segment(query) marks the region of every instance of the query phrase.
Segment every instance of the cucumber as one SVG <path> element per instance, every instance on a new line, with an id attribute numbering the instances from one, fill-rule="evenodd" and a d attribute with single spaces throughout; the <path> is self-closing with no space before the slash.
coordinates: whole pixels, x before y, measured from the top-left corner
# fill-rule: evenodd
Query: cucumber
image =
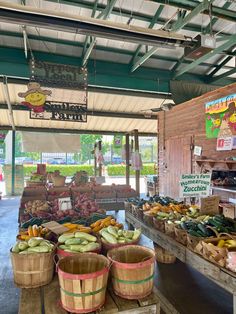
<path id="1" fill-rule="evenodd" d="M 202 224 L 198 224 L 197 226 L 200 231 L 203 235 L 205 237 L 209 236 L 208 235 L 208 229 Z"/>
<path id="2" fill-rule="evenodd" d="M 196 237 L 200 237 L 200 235 L 198 234 L 199 233 L 193 230 L 191 228 L 188 232 L 189 234 Z"/>

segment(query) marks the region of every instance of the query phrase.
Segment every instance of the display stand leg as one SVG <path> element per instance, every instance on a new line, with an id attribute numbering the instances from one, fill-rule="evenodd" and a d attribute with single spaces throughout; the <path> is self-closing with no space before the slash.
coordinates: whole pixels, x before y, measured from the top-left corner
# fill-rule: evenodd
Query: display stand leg
<path id="1" fill-rule="evenodd" d="M 236 294 L 233 294 L 233 314 L 236 314 Z"/>

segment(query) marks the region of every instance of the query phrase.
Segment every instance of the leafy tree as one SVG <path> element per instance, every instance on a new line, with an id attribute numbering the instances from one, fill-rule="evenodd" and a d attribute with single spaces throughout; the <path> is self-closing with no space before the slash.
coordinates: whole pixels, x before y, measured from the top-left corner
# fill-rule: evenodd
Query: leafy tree
<path id="1" fill-rule="evenodd" d="M 85 162 L 90 159 L 92 155 L 91 152 L 94 148 L 94 145 L 96 141 L 102 140 L 102 135 L 96 135 L 84 134 L 80 136 L 80 143 L 81 147 L 80 152 L 80 160 L 83 162 Z"/>

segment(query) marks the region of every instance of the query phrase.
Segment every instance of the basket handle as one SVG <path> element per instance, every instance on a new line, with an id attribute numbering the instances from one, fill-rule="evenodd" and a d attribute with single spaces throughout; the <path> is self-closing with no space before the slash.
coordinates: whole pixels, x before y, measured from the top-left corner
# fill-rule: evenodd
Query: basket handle
<path id="1" fill-rule="evenodd" d="M 53 257 L 53 261 L 56 267 L 56 272 L 58 272 L 58 268 L 59 260 L 60 260 L 58 255 L 56 253 Z M 56 260 L 57 257 L 57 262 Z"/>
<path id="2" fill-rule="evenodd" d="M 228 233 L 224 232 L 220 233 L 217 235 L 220 237 L 225 235 L 226 236 L 230 237 L 231 239 L 235 239 L 235 237 Z"/>
<path id="3" fill-rule="evenodd" d="M 217 238 L 221 236 L 220 235 L 217 230 L 213 227 L 209 226 L 207 226 L 205 227 L 213 231 L 215 234 Z"/>

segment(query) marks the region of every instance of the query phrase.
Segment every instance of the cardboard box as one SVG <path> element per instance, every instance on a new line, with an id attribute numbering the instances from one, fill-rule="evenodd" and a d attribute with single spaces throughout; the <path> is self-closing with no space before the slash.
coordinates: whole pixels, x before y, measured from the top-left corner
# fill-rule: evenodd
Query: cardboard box
<path id="1" fill-rule="evenodd" d="M 219 202 L 220 200 L 220 196 L 214 195 L 215 196 L 203 197 L 205 198 L 200 198 L 200 212 L 203 214 L 219 214 L 220 212 Z"/>
<path id="2" fill-rule="evenodd" d="M 94 192 L 104 192 L 113 191 L 113 186 L 109 185 L 96 185 L 98 186 L 94 186 L 93 189 Z"/>
<path id="3" fill-rule="evenodd" d="M 232 219 L 236 218 L 236 208 L 235 204 L 229 203 L 223 203 L 222 206 L 223 210 L 223 214 L 225 217 L 232 218 Z"/>
<path id="4" fill-rule="evenodd" d="M 47 191 L 45 187 L 41 186 L 37 187 L 25 187 L 23 193 L 23 197 L 33 196 L 38 195 L 46 195 L 47 193 Z"/>

